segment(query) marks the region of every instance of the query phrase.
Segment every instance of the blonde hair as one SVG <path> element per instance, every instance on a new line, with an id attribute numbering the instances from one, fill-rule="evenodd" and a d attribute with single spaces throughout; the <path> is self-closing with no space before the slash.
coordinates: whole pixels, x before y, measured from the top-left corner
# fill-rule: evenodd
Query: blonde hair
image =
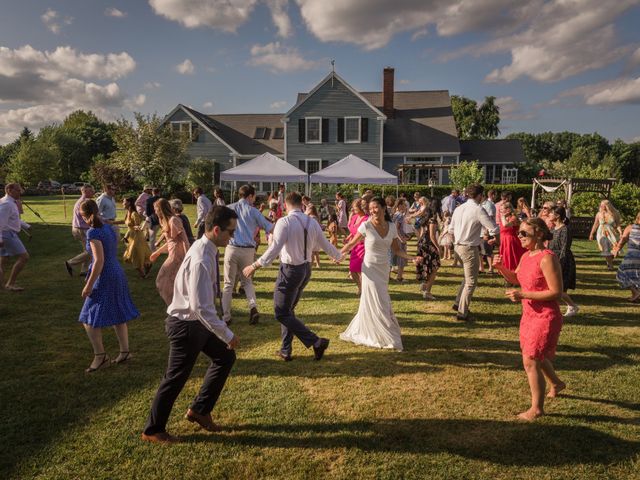
<path id="1" fill-rule="evenodd" d="M 618 211 L 609 200 L 603 200 L 600 205 L 604 205 L 606 211 L 611 217 L 614 221 L 616 225 L 620 225 L 621 223 L 621 216 L 619 212 Z"/>
<path id="2" fill-rule="evenodd" d="M 160 225 L 161 225 L 163 232 L 168 232 L 170 228 L 169 225 L 169 219 L 175 215 L 171 208 L 169 201 L 163 198 L 159 198 L 154 204 L 154 207 L 158 206 L 160 211 L 158 215 Z"/>

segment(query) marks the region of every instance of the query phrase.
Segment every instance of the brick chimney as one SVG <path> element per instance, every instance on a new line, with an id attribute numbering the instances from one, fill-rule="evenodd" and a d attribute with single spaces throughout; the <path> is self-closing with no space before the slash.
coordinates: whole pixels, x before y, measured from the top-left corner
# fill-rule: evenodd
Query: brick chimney
<path id="1" fill-rule="evenodd" d="M 394 118 L 394 68 L 390 67 L 385 67 L 383 73 L 383 112 L 387 118 Z"/>

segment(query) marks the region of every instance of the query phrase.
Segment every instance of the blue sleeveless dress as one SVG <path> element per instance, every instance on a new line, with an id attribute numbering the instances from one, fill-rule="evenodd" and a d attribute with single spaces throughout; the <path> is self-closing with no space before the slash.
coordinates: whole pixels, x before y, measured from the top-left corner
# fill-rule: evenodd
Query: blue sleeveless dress
<path id="1" fill-rule="evenodd" d="M 89 325 L 95 328 L 102 328 L 125 323 L 139 316 L 139 313 L 132 301 L 129 290 L 126 276 L 118 261 L 117 254 L 118 239 L 111 225 L 106 224 L 98 228 L 90 228 L 87 233 L 87 241 L 86 248 L 91 254 L 90 241 L 97 240 L 102 243 L 104 254 L 104 265 L 90 296 L 86 298 L 79 317 L 79 322 Z M 89 273 L 93 266 L 93 258 L 89 269 Z"/>

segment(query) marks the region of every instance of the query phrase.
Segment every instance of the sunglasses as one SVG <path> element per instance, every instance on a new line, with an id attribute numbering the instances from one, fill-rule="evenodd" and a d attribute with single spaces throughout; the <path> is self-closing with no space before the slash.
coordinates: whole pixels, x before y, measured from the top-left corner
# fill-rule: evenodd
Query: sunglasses
<path id="1" fill-rule="evenodd" d="M 533 237 L 534 235 L 535 234 L 529 233 L 525 231 L 520 230 L 517 235 L 521 238 Z"/>

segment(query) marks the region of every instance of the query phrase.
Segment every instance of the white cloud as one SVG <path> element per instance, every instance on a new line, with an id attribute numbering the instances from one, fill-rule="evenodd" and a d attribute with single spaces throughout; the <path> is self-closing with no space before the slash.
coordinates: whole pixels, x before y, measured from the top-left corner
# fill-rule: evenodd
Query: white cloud
<path id="1" fill-rule="evenodd" d="M 58 12 L 50 8 L 45 11 L 45 13 L 41 15 L 41 19 L 44 24 L 52 33 L 57 34 L 61 32 L 63 26 L 69 25 L 73 22 L 74 18 L 69 16 L 62 18 Z"/>
<path id="2" fill-rule="evenodd" d="M 286 107 L 288 103 L 287 101 L 276 101 L 272 103 L 271 103 L 269 108 L 273 110 L 278 110 L 282 109 Z"/>
<path id="3" fill-rule="evenodd" d="M 122 18 L 127 16 L 127 13 L 120 10 L 114 7 L 108 7 L 110 8 L 106 8 L 104 14 L 111 17 Z"/>
<path id="4" fill-rule="evenodd" d="M 411 83 L 411 81 L 406 79 L 400 79 L 399 82 L 400 85 L 407 85 Z"/>
<path id="5" fill-rule="evenodd" d="M 191 60 L 189 59 L 185 59 L 182 63 L 178 64 L 175 68 L 180 74 L 187 75 L 191 75 L 195 73 L 195 67 Z"/>
<path id="6" fill-rule="evenodd" d="M 204 109 L 205 108 L 213 108 L 213 102 L 209 101 L 205 102 L 203 104 Z"/>
<path id="7" fill-rule="evenodd" d="M 272 20 L 278 31 L 278 35 L 283 38 L 287 38 L 291 35 L 293 30 L 290 18 L 287 11 L 288 0 L 267 0 L 267 4 L 271 12 Z"/>
<path id="8" fill-rule="evenodd" d="M 60 79 L 70 75 L 78 76 L 84 78 L 117 79 L 134 71 L 136 65 L 135 61 L 127 52 L 104 54 L 85 54 L 77 52 L 74 48 L 68 46 L 58 47 L 52 52 L 36 50 L 28 44 L 17 49 L 10 49 L 6 47 L 0 47 L 0 74 L 11 77 L 22 72 L 29 72 L 40 75 L 43 79 L 52 80 Z"/>
<path id="9" fill-rule="evenodd" d="M 525 120 L 534 118 L 536 116 L 535 112 L 525 112 L 522 107 L 519 101 L 510 96 L 500 97 L 495 99 L 495 104 L 499 107 L 501 120 Z"/>
<path id="10" fill-rule="evenodd" d="M 148 90 L 160 88 L 161 86 L 162 85 L 158 82 L 153 81 L 151 82 L 147 82 L 144 84 L 144 88 Z"/>
<path id="11" fill-rule="evenodd" d="M 134 105 L 140 107 L 144 105 L 146 101 L 146 95 L 144 94 L 140 94 L 136 96 L 133 101 Z"/>
<path id="12" fill-rule="evenodd" d="M 640 66 L 640 47 L 635 50 L 635 51 L 630 57 L 629 62 L 629 66 L 630 68 L 634 68 Z"/>
<path id="13" fill-rule="evenodd" d="M 562 92 L 558 97 L 566 97 L 577 96 L 582 97 L 585 104 L 595 106 L 603 106 L 621 104 L 640 104 L 640 78 L 625 77 L 617 79 L 578 87 Z"/>
<path id="14" fill-rule="evenodd" d="M 265 67 L 273 73 L 288 73 L 298 71 L 310 70 L 319 67 L 319 61 L 309 60 L 305 59 L 296 48 L 283 46 L 278 42 L 274 42 L 264 45 L 254 45 L 251 49 L 251 58 L 248 63 L 248 65 Z"/>
<path id="15" fill-rule="evenodd" d="M 411 36 L 411 41 L 416 41 L 421 38 L 426 37 L 428 34 L 428 29 L 426 28 L 422 28 L 413 33 L 412 38 Z"/>
<path id="16" fill-rule="evenodd" d="M 0 137 L 5 138 L 12 132 L 17 132 L 24 126 L 35 129 L 60 120 L 73 111 L 79 109 L 91 110 L 106 118 L 114 115 L 113 110 L 119 110 L 130 105 L 141 106 L 147 100 L 143 94 L 129 99 L 114 81 L 104 84 L 97 83 L 93 80 L 115 80 L 131 72 L 135 67 L 135 62 L 128 53 L 92 54 L 81 53 L 70 47 L 58 47 L 52 52 L 37 50 L 28 45 L 15 49 L 0 46 L 0 107 L 3 103 L 12 105 L 19 104 L 19 108 L 0 109 Z"/>
<path id="17" fill-rule="evenodd" d="M 209 27 L 229 32 L 235 32 L 239 26 L 247 21 L 258 0 L 148 0 L 155 13 L 180 23 L 188 28 Z"/>

